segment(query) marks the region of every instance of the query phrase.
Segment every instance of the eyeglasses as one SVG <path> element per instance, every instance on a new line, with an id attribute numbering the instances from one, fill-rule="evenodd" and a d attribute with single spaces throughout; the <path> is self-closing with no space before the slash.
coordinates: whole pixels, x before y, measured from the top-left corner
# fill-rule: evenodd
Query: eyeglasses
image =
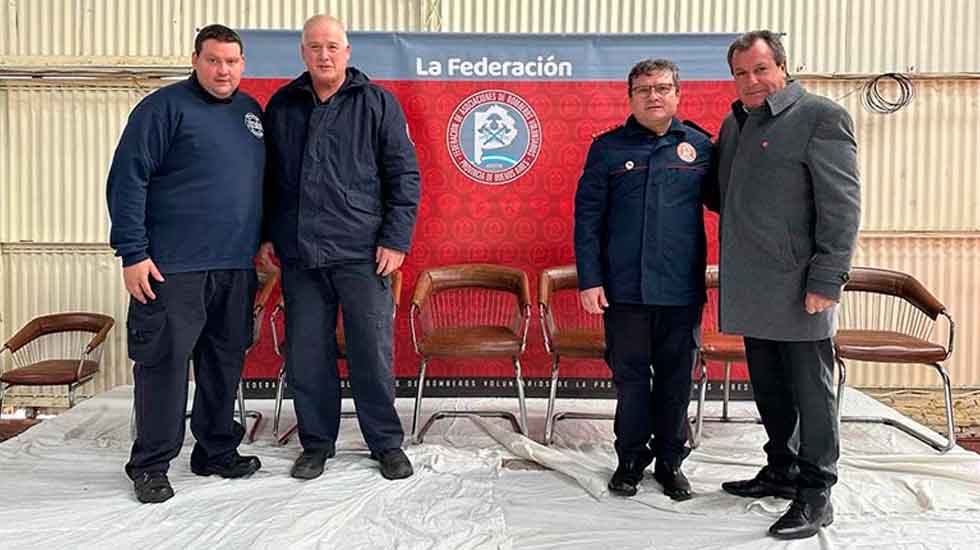
<path id="1" fill-rule="evenodd" d="M 648 98 L 653 93 L 661 97 L 669 96 L 675 89 L 674 85 L 664 84 L 653 86 L 647 85 L 631 87 L 631 94 L 643 98 Z"/>

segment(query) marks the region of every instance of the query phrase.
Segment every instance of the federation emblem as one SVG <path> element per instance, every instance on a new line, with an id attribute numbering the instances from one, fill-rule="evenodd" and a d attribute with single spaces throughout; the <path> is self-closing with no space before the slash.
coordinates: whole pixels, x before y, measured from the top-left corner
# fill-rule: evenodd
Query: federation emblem
<path id="1" fill-rule="evenodd" d="M 245 114 L 244 120 L 246 128 L 257 138 L 262 139 L 264 135 L 264 129 L 261 121 L 258 116 L 250 112 Z"/>
<path id="2" fill-rule="evenodd" d="M 678 157 L 682 160 L 688 163 L 694 162 L 697 157 L 697 154 L 695 149 L 690 143 L 686 142 L 681 142 L 677 147 L 676 152 Z"/>
<path id="3" fill-rule="evenodd" d="M 448 150 L 456 167 L 469 178 L 480 183 L 491 185 L 502 185 L 515 180 L 530 170 L 540 153 L 542 137 L 540 120 L 531 106 L 523 98 L 509 91 L 492 89 L 480 91 L 464 99 L 453 112 L 448 123 L 446 137 Z"/>

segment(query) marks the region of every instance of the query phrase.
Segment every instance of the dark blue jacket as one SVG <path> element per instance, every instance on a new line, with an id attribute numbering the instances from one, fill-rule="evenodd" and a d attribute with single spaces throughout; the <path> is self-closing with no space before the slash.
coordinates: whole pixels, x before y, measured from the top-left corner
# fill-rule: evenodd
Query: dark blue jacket
<path id="1" fill-rule="evenodd" d="M 107 199 L 111 222 L 110 244 L 127 267 L 150 257 L 161 272 L 168 273 L 223 269 L 252 269 L 260 233 L 265 152 L 260 105 L 252 98 L 238 91 L 227 99 L 216 98 L 206 91 L 193 75 L 188 79 L 159 89 L 142 100 L 131 113 L 114 155 L 107 182 Z"/>
<path id="2" fill-rule="evenodd" d="M 705 302 L 704 276 L 706 249 L 702 203 L 710 182 L 713 147 L 707 135 L 674 119 L 667 133 L 661 137 L 642 126 L 631 116 L 624 125 L 600 135 L 591 146 L 575 197 L 575 252 L 580 290 L 602 286 L 610 303 L 631 303 L 653 305 L 687 305 Z"/>
<path id="3" fill-rule="evenodd" d="M 264 240 L 271 240 L 281 261 L 286 265 L 298 268 L 313 268 L 341 262 L 374 261 L 377 246 L 408 252 L 411 242 L 420 195 L 420 179 L 414 145 L 409 137 L 405 116 L 395 97 L 354 68 L 348 68 L 345 81 L 340 90 L 325 103 L 318 102 L 309 74 L 305 73 L 276 92 L 267 105 L 266 125 L 268 154 L 266 186 Z"/>

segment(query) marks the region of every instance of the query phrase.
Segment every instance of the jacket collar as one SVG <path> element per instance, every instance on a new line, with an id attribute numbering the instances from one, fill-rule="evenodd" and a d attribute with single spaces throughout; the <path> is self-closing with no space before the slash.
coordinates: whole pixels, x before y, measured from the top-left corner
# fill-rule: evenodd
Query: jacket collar
<path id="1" fill-rule="evenodd" d="M 625 130 L 627 135 L 632 136 L 640 134 L 647 134 L 656 135 L 653 131 L 640 124 L 633 115 L 630 115 L 625 124 Z M 683 124 L 675 117 L 673 117 L 670 125 L 665 135 L 676 134 L 685 135 L 685 130 Z"/>
<path id="2" fill-rule="evenodd" d="M 805 95 L 805 90 L 800 82 L 795 80 L 790 80 L 784 88 L 768 96 L 765 101 L 770 116 L 777 116 L 796 102 Z M 748 114 L 741 100 L 736 100 L 732 105 L 732 109 L 735 116 L 741 123 Z"/>
<path id="3" fill-rule="evenodd" d="M 231 103 L 238 92 L 238 87 L 233 91 L 231 95 L 226 98 L 220 98 L 213 95 L 201 85 L 196 75 L 196 71 L 192 71 L 192 72 L 188 79 L 189 84 L 192 90 L 204 100 L 211 103 L 220 103 L 227 104 Z"/>
<path id="4" fill-rule="evenodd" d="M 345 81 L 335 95 L 341 95 L 366 84 L 371 81 L 363 72 L 353 67 L 347 67 L 345 74 Z M 316 93 L 313 87 L 311 76 L 307 70 L 298 77 L 285 86 L 291 92 L 305 92 L 316 98 Z"/>

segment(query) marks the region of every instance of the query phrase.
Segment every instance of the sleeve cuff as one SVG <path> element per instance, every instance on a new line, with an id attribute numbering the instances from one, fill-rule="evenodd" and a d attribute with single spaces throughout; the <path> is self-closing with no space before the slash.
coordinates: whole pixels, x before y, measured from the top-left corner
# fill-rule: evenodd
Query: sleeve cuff
<path id="1" fill-rule="evenodd" d="M 129 267 L 133 265 L 143 261 L 149 258 L 149 256 L 145 250 L 130 254 L 122 255 L 122 267 Z"/>

